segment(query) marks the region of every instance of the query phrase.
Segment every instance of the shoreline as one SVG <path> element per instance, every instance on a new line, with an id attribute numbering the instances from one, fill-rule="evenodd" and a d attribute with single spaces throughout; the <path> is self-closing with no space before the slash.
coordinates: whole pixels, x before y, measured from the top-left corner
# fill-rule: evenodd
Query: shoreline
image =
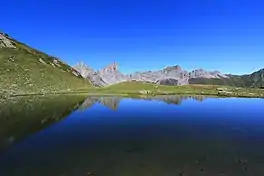
<path id="1" fill-rule="evenodd" d="M 41 96 L 60 95 L 68 95 L 85 94 L 88 96 L 114 96 L 135 97 L 146 96 L 150 97 L 164 95 L 179 95 L 198 96 L 210 96 L 228 98 L 228 97 L 233 98 L 264 98 L 264 96 L 257 95 L 251 94 L 240 94 L 240 95 L 217 93 L 207 93 L 183 92 L 176 92 L 164 93 L 158 92 L 160 93 L 154 93 L 144 94 L 136 92 L 127 92 L 129 93 L 124 92 L 120 93 L 116 92 L 110 92 L 99 91 L 95 92 L 81 91 L 77 91 L 63 92 L 57 91 L 59 92 L 53 92 L 41 93 L 43 92 L 38 93 L 34 93 L 16 94 L 6 94 L 2 96 L 0 96 L 0 99 L 5 99 L 17 97 L 34 96 Z"/>

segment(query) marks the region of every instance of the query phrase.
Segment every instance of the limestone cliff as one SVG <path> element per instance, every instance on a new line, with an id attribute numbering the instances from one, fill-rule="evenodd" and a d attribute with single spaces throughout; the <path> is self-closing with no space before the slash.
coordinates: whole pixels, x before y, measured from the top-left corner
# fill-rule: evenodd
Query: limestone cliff
<path id="1" fill-rule="evenodd" d="M 91 80 L 92 83 L 97 86 L 99 85 L 104 86 L 111 85 L 127 81 L 139 81 L 148 82 L 156 84 L 169 85 L 184 85 L 189 84 L 189 79 L 199 78 L 203 78 L 207 79 L 212 78 L 228 78 L 228 76 L 220 73 L 221 72 L 215 71 L 210 72 L 202 69 L 197 69 L 190 72 L 185 70 L 178 65 L 172 66 L 167 67 L 161 70 L 153 71 L 140 72 L 136 72 L 132 74 L 126 75 L 119 72 L 117 63 L 113 63 L 98 71 L 95 71 L 83 63 L 74 68 L 79 71 L 82 76 L 87 79 Z"/>

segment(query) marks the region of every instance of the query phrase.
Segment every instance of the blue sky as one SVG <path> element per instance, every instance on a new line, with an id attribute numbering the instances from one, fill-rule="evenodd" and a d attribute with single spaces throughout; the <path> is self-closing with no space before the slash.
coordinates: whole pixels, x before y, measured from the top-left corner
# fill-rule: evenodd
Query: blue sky
<path id="1" fill-rule="evenodd" d="M 47 53 L 58 57 L 72 65 L 82 60 L 95 69 L 101 68 L 114 61 L 118 63 L 121 71 L 127 73 L 136 71 L 160 69 L 170 65 L 179 65 L 188 70 L 202 68 L 236 74 L 249 73 L 264 67 L 264 2 L 253 0 L 170 0 L 123 0 L 76 0 L 72 1 L 62 0 L 10 0 L 1 2 L 1 11 L 2 15 L 0 29 L 17 39 Z"/>

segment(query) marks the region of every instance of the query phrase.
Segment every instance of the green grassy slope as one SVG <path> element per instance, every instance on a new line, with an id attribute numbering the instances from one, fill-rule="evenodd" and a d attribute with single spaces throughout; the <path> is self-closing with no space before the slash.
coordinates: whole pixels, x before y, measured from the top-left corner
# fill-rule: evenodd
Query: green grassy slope
<path id="1" fill-rule="evenodd" d="M 211 85 L 203 85 L 199 84 L 176 86 L 170 86 L 158 85 L 133 81 L 131 82 L 125 82 L 108 87 L 102 88 L 100 90 L 101 93 L 106 93 L 127 94 L 150 95 L 159 95 L 180 94 L 203 95 L 214 95 L 232 97 L 264 97 L 264 90 L 255 88 L 240 88 L 231 86 Z"/>
<path id="2" fill-rule="evenodd" d="M 101 92 L 105 92 L 122 93 L 126 94 L 124 93 L 138 94 L 136 93 L 144 94 L 148 92 L 155 94 L 166 94 L 185 93 L 192 93 L 194 94 L 199 93 L 203 91 L 215 91 L 215 89 L 211 88 L 215 86 L 210 85 L 189 85 L 175 86 L 171 86 L 159 85 L 148 83 L 133 81 L 129 82 L 125 82 L 114 85 L 100 89 Z"/>
<path id="3" fill-rule="evenodd" d="M 92 87 L 90 83 L 79 76 L 75 76 L 73 73 L 75 70 L 66 64 L 62 62 L 58 59 L 43 53 L 27 46 L 13 39 L 9 38 L 16 47 L 16 49 L 8 48 L 0 48 L 0 94 L 16 94 L 39 93 L 44 93 L 57 91 L 80 90 L 87 89 Z"/>
<path id="4" fill-rule="evenodd" d="M 200 78 L 190 79 L 190 84 L 201 84 L 220 85 L 226 85 L 231 86 L 242 87 L 259 88 L 264 87 L 264 69 L 260 70 L 248 75 L 240 75 L 242 76 L 234 75 L 229 75 L 229 78 L 224 78 L 218 79 L 220 78 L 214 78 L 210 79 Z"/>
<path id="5" fill-rule="evenodd" d="M 243 87 L 247 87 L 246 80 L 241 76 L 230 76 L 230 78 L 209 78 L 211 79 L 203 78 L 198 78 L 190 79 L 189 82 L 191 84 L 197 84 L 214 85 L 224 85 L 228 86 Z"/>
<path id="6" fill-rule="evenodd" d="M 246 84 L 249 86 L 253 87 L 257 87 L 264 88 L 264 69 L 262 69 L 260 70 L 255 72 L 249 75 L 244 75 L 244 77 L 246 80 Z"/>

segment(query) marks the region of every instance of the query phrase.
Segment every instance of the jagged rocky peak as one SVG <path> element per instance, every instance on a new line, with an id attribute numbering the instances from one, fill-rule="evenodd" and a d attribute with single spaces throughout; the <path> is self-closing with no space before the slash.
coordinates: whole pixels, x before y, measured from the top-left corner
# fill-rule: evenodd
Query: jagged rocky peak
<path id="1" fill-rule="evenodd" d="M 221 72 L 216 70 L 209 73 L 213 74 L 221 74 Z"/>
<path id="2" fill-rule="evenodd" d="M 106 85 L 105 81 L 102 79 L 98 73 L 88 66 L 83 62 L 80 62 L 73 67 L 80 73 L 82 77 L 89 80 L 93 85 L 98 87 L 102 87 Z"/>
<path id="3" fill-rule="evenodd" d="M 92 72 L 94 72 L 94 70 L 92 69 L 83 62 L 80 62 L 76 64 L 73 68 L 77 70 L 81 75 L 81 76 L 85 78 Z"/>
<path id="4" fill-rule="evenodd" d="M 189 72 L 185 70 L 179 65 L 169 66 L 161 70 L 154 71 L 136 72 L 134 74 L 124 75 L 118 71 L 118 66 L 115 62 L 100 70 L 96 72 L 90 69 L 82 61 L 76 69 L 83 75 L 85 71 L 86 75 L 85 78 L 90 79 L 93 84 L 103 86 L 111 85 L 127 81 L 141 81 L 159 84 L 170 85 L 182 85 L 189 84 L 189 80 L 195 78 L 216 78 L 229 77 L 217 71 L 207 71 L 201 68 L 193 70 L 194 71 Z"/>
<path id="5" fill-rule="evenodd" d="M 118 66 L 115 62 L 106 67 L 102 69 L 97 72 L 101 77 L 107 85 L 117 84 L 118 83 L 126 81 L 130 79 L 130 77 L 119 72 L 118 70 Z"/>
<path id="6" fill-rule="evenodd" d="M 228 76 L 219 72 L 220 71 L 207 71 L 201 68 L 197 69 L 196 69 L 190 72 L 189 74 L 190 78 L 209 78 L 207 79 L 212 78 L 228 78 Z"/>
<path id="7" fill-rule="evenodd" d="M 224 74 L 219 71 L 215 70 L 215 71 L 210 72 L 211 74 L 220 78 L 220 77 L 224 78 L 228 78 L 228 75 Z"/>
<path id="8" fill-rule="evenodd" d="M 116 62 L 113 63 L 107 66 L 99 71 L 101 73 L 109 73 L 118 71 L 118 66 Z"/>
<path id="9" fill-rule="evenodd" d="M 174 65 L 176 66 L 169 66 L 164 69 L 164 70 L 169 71 L 173 70 L 182 71 L 183 69 L 178 65 Z"/>
<path id="10" fill-rule="evenodd" d="M 16 47 L 11 41 L 8 37 L 8 35 L 4 33 L 0 32 L 0 48 L 16 48 Z"/>
<path id="11" fill-rule="evenodd" d="M 87 66 L 83 61 L 80 62 L 75 65 L 79 67 L 89 68 L 88 64 Z"/>

